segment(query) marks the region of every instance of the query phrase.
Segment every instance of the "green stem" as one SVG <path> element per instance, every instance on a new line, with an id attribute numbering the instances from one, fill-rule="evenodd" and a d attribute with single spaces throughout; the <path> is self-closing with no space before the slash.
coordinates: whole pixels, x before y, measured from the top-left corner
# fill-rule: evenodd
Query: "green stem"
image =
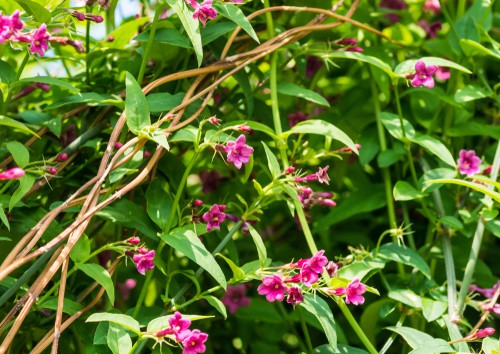
<path id="1" fill-rule="evenodd" d="M 16 74 L 16 80 L 17 82 L 20 78 L 28 61 L 29 61 L 30 55 L 29 51 L 27 51 L 25 56 Z M 7 96 L 2 108 L 2 114 L 5 114 L 12 99 L 13 93 L 13 92 L 10 86 L 9 87 L 9 88 Z"/>
<path id="2" fill-rule="evenodd" d="M 397 336 L 397 333 L 394 332 L 388 339 L 380 351 L 379 354 L 385 354 L 389 348 L 390 348 Z M 396 327 L 401 327 L 403 324 L 406 317 L 406 313 L 402 313 L 398 321 L 395 326 Z"/>
<path id="3" fill-rule="evenodd" d="M 159 16 L 160 16 L 164 8 L 163 6 L 158 6 L 155 13 L 152 25 L 151 24 L 151 29 L 145 51 L 142 61 L 140 69 L 137 80 L 137 81 L 141 86 L 141 84 L 143 80 L 148 59 L 151 51 L 154 38 L 159 20 Z"/>
<path id="4" fill-rule="evenodd" d="M 302 207 L 299 203 L 295 203 L 295 206 L 298 217 L 307 243 L 310 250 L 312 254 L 318 253 L 318 249 L 316 245 L 308 224 L 305 215 L 304 211 Z"/>
<path id="5" fill-rule="evenodd" d="M 471 284 L 480 249 L 485 228 L 485 220 L 480 216 L 477 224 L 468 261 L 466 266 L 463 280 L 461 285 L 457 309 L 457 315 L 461 316 L 465 308 L 465 304 L 470 285 Z M 491 177 L 492 182 L 496 182 L 500 165 L 500 141 L 497 146 L 492 168 Z M 492 201 L 491 197 L 486 195 L 484 198 L 484 204 L 489 205 Z M 493 190 L 493 183 L 487 186 L 491 190 Z"/>
<path id="6" fill-rule="evenodd" d="M 188 177 L 196 161 L 198 153 L 196 152 L 191 159 L 183 175 L 175 196 L 166 226 L 163 232 L 168 233 L 171 229 L 176 211 Z M 137 317 L 138 314 L 146 296 L 147 292 L 155 270 L 154 267 L 147 275 L 135 307 L 133 313 L 133 317 Z M 155 254 L 159 257 L 163 249 L 166 244 L 162 239 L 160 242 L 156 250 L 155 249 Z"/>
<path id="7" fill-rule="evenodd" d="M 305 339 L 307 345 L 307 349 L 309 354 L 313 354 L 314 349 L 311 340 L 305 320 L 303 312 L 305 310 L 299 306 L 297 310 L 299 317 L 301 326 Z"/>
<path id="8" fill-rule="evenodd" d="M 363 331 L 355 319 L 347 306 L 340 298 L 337 303 L 343 314 L 351 326 L 370 354 L 378 354 L 378 352 Z"/>
<path id="9" fill-rule="evenodd" d="M 406 138 L 406 134 L 405 130 L 403 117 L 402 110 L 400 102 L 399 93 L 399 89 L 397 84 L 397 80 L 394 80 L 393 83 L 394 92 L 397 109 L 398 115 L 400 122 L 402 134 L 403 138 Z"/>
<path id="10" fill-rule="evenodd" d="M 281 124 L 277 87 L 277 62 L 278 56 L 277 52 L 273 52 L 270 56 L 270 78 L 269 76 L 270 88 L 271 104 L 274 127 L 276 134 L 281 138 L 278 142 L 278 148 L 284 169 L 286 169 L 289 165 L 286 150 L 286 144 L 280 136 L 283 132 Z M 273 21 L 271 12 L 266 12 L 266 18 L 267 30 L 269 39 L 274 37 L 275 34 Z M 269 9 L 269 0 L 264 0 L 264 7 Z"/>
<path id="11" fill-rule="evenodd" d="M 90 85 L 90 68 L 89 63 L 90 43 L 90 27 L 91 21 L 86 21 L 86 36 L 85 40 L 86 46 L 86 57 L 85 61 L 86 65 L 86 83 L 89 87 Z M 86 11 L 89 11 L 88 7 Z"/>
<path id="12" fill-rule="evenodd" d="M 142 338 L 138 338 L 138 339 L 134 344 L 132 348 L 130 349 L 129 353 L 134 353 L 136 350 L 141 344 L 141 342 L 144 342 L 144 339 Z"/>
<path id="13" fill-rule="evenodd" d="M 466 4 L 466 0 L 458 0 L 458 4 L 457 8 L 456 19 L 458 19 L 462 17 L 465 13 Z"/>

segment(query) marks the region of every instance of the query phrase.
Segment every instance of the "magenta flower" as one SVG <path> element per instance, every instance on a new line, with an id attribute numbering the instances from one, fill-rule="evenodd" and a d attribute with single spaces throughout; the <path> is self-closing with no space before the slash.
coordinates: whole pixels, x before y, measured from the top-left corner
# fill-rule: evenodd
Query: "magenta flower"
<path id="1" fill-rule="evenodd" d="M 227 161 L 234 163 L 235 167 L 239 169 L 243 166 L 241 165 L 248 163 L 250 159 L 250 155 L 253 153 L 254 149 L 246 144 L 246 137 L 242 134 L 234 141 L 228 141 L 226 145 L 223 148 L 226 153 L 227 151 Z"/>
<path id="2" fill-rule="evenodd" d="M 287 303 L 291 303 L 294 307 L 295 305 L 304 301 L 304 296 L 303 296 L 301 288 L 294 286 L 293 286 L 289 288 L 287 298 Z"/>
<path id="3" fill-rule="evenodd" d="M 133 258 L 133 261 L 136 265 L 137 269 L 140 274 L 144 275 L 146 271 L 150 270 L 154 268 L 154 263 L 153 261 L 155 256 L 155 252 L 154 250 L 148 251 L 149 250 L 143 248 L 139 248 L 139 254 L 134 254 L 132 258 Z"/>
<path id="4" fill-rule="evenodd" d="M 289 123 L 291 128 L 297 124 L 304 121 L 308 120 L 309 116 L 305 113 L 300 111 L 298 111 L 288 115 L 288 117 Z"/>
<path id="5" fill-rule="evenodd" d="M 50 37 L 46 30 L 46 25 L 44 22 L 35 32 L 31 37 L 31 41 L 30 50 L 31 54 L 33 54 L 37 53 L 41 56 L 43 56 L 45 51 L 48 49 L 47 41 Z"/>
<path id="6" fill-rule="evenodd" d="M 217 17 L 217 13 L 216 11 L 212 6 L 212 0 L 204 0 L 202 4 L 201 5 L 194 0 L 186 0 L 193 8 L 195 10 L 193 14 L 193 18 L 195 19 L 199 19 L 202 23 L 205 28 L 206 22 L 209 19 L 213 19 Z"/>
<path id="7" fill-rule="evenodd" d="M 324 183 L 328 185 L 330 180 L 330 179 L 327 173 L 329 167 L 328 165 L 324 168 L 319 167 L 319 171 L 316 173 L 317 179 L 320 183 Z"/>
<path id="8" fill-rule="evenodd" d="M 480 288 L 478 287 L 474 284 L 470 285 L 469 290 L 470 291 L 474 291 L 480 293 L 487 298 L 491 299 L 494 295 L 496 291 L 500 285 L 500 281 L 496 283 L 495 283 L 493 287 L 491 288 Z"/>
<path id="9" fill-rule="evenodd" d="M 132 289 L 136 286 L 137 282 L 135 279 L 128 279 L 123 283 L 117 283 L 116 286 L 121 298 L 125 301 L 129 299 L 130 295 Z"/>
<path id="10" fill-rule="evenodd" d="M 138 237 L 132 237 L 128 239 L 127 242 L 128 243 L 132 245 L 138 245 L 140 242 L 140 238 Z"/>
<path id="11" fill-rule="evenodd" d="M 402 10 L 408 7 L 408 4 L 403 0 L 382 0 L 380 3 L 380 7 L 385 8 L 396 10 Z"/>
<path id="12" fill-rule="evenodd" d="M 422 28 L 423 28 L 426 33 L 426 38 L 434 38 L 437 36 L 437 32 L 441 30 L 442 29 L 442 25 L 440 21 L 437 21 L 430 23 L 425 20 L 419 20 L 417 24 Z"/>
<path id="13" fill-rule="evenodd" d="M 423 6 L 423 11 L 432 13 L 437 16 L 440 12 L 441 11 L 441 7 L 439 1 L 440 0 L 426 0 L 426 1 Z"/>
<path id="14" fill-rule="evenodd" d="M 278 301 L 280 302 L 284 300 L 284 297 L 288 290 L 282 279 L 279 275 L 275 274 L 271 276 L 266 276 L 262 278 L 262 284 L 256 289 L 260 295 L 266 295 L 266 300 L 270 302 Z"/>
<path id="15" fill-rule="evenodd" d="M 168 319 L 169 324 L 171 329 L 175 335 L 177 341 L 181 342 L 186 338 L 190 336 L 191 332 L 189 329 L 191 322 L 188 318 L 182 318 L 181 312 L 176 311 L 173 316 Z"/>
<path id="16" fill-rule="evenodd" d="M 358 305 L 363 304 L 365 300 L 362 294 L 366 292 L 366 285 L 360 283 L 359 278 L 355 277 L 347 286 L 346 288 L 338 288 L 333 291 L 337 295 L 346 295 L 346 304 L 351 304 Z"/>
<path id="17" fill-rule="evenodd" d="M 1 172 L 0 175 L 0 180 L 7 180 L 18 179 L 24 176 L 25 175 L 25 171 L 22 169 L 18 167 Z"/>
<path id="18" fill-rule="evenodd" d="M 16 10 L 11 16 L 0 16 L 0 43 L 5 43 L 5 41 L 11 39 L 17 42 L 17 32 L 21 30 L 24 26 L 24 23 L 20 19 L 20 11 Z"/>
<path id="19" fill-rule="evenodd" d="M 479 166 L 482 160 L 476 155 L 474 150 L 462 150 L 459 152 L 458 167 L 460 173 L 469 176 L 479 173 L 480 169 Z"/>
<path id="20" fill-rule="evenodd" d="M 438 66 L 435 75 L 436 78 L 442 81 L 448 80 L 450 77 L 450 70 L 448 67 L 444 67 Z"/>
<path id="21" fill-rule="evenodd" d="M 331 261 L 326 265 L 325 269 L 328 273 L 330 277 L 336 277 L 338 276 L 338 272 L 339 266 L 338 264 L 332 261 Z"/>
<path id="22" fill-rule="evenodd" d="M 203 353 L 206 351 L 206 347 L 204 344 L 208 338 L 208 334 L 204 333 L 197 329 L 194 329 L 182 342 L 184 347 L 182 353 L 183 354 L 192 354 Z"/>
<path id="23" fill-rule="evenodd" d="M 406 77 L 412 79 L 411 83 L 413 87 L 423 86 L 429 88 L 433 88 L 435 83 L 432 75 L 434 75 L 437 70 L 437 66 L 433 65 L 426 66 L 423 61 L 419 60 L 415 65 L 416 73 L 411 74 Z"/>
<path id="24" fill-rule="evenodd" d="M 477 331 L 473 337 L 479 339 L 487 337 L 492 335 L 495 333 L 495 329 L 491 327 L 488 327 Z"/>
<path id="25" fill-rule="evenodd" d="M 309 267 L 303 267 L 300 271 L 300 278 L 302 283 L 306 286 L 310 286 L 318 281 L 319 277 L 318 273 L 314 271 Z"/>
<path id="26" fill-rule="evenodd" d="M 328 261 L 327 257 L 323 256 L 323 255 L 325 251 L 324 250 L 320 250 L 305 262 L 304 263 L 302 267 L 307 266 L 317 273 L 322 273 L 323 271 L 323 267 L 327 265 Z"/>
<path id="27" fill-rule="evenodd" d="M 241 284 L 234 286 L 228 285 L 225 296 L 222 299 L 223 304 L 227 307 L 230 313 L 232 314 L 236 313 L 239 307 L 246 307 L 250 305 L 250 299 L 246 295 L 246 286 Z"/>
<path id="28" fill-rule="evenodd" d="M 222 212 L 225 210 L 225 205 L 222 205 L 214 204 L 209 211 L 203 214 L 202 218 L 207 224 L 207 231 L 210 232 L 214 228 L 220 231 L 220 224 L 225 221 L 226 217 L 226 214 Z"/>

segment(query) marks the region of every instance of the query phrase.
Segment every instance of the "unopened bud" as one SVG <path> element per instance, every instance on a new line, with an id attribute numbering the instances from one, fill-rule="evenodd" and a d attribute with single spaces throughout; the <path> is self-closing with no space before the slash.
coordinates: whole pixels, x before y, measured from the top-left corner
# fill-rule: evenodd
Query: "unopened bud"
<path id="1" fill-rule="evenodd" d="M 145 150 L 143 154 L 143 157 L 147 159 L 148 158 L 150 158 L 151 154 L 149 151 Z"/>
<path id="2" fill-rule="evenodd" d="M 219 205 L 219 210 L 222 212 L 226 210 L 226 205 L 222 204 Z"/>
<path id="3" fill-rule="evenodd" d="M 102 23 L 104 19 L 103 18 L 102 16 L 90 14 L 85 14 L 85 19 L 88 19 L 86 20 L 98 23 Z"/>
<path id="4" fill-rule="evenodd" d="M 109 42 L 113 42 L 115 40 L 114 36 L 110 36 L 112 35 L 108 36 L 107 41 Z"/>
<path id="5" fill-rule="evenodd" d="M 80 21 L 84 21 L 86 19 L 85 14 L 82 13 L 75 10 L 71 10 L 73 11 L 70 11 L 71 16 L 75 18 Z"/>
<path id="6" fill-rule="evenodd" d="M 492 335 L 495 333 L 495 329 L 491 327 L 487 327 L 487 328 L 482 329 L 476 332 L 475 337 L 478 339 L 484 338 Z"/>
<path id="7" fill-rule="evenodd" d="M 127 243 L 134 245 L 138 245 L 140 242 L 140 238 L 138 237 L 132 237 L 127 240 Z"/>
<path id="8" fill-rule="evenodd" d="M 217 125 L 220 121 L 219 119 L 214 116 L 212 117 L 211 117 L 208 119 L 211 124 Z"/>
<path id="9" fill-rule="evenodd" d="M 251 132 L 251 128 L 247 125 L 240 125 L 238 128 L 238 130 L 242 132 L 247 133 Z"/>
<path id="10" fill-rule="evenodd" d="M 60 154 L 56 157 L 56 161 L 61 162 L 66 161 L 68 157 L 67 153 L 62 153 Z"/>
<path id="11" fill-rule="evenodd" d="M 341 45 L 355 45 L 359 42 L 354 38 L 344 38 L 346 39 L 339 40 L 337 43 Z"/>
<path id="12" fill-rule="evenodd" d="M 57 169 L 53 167 L 49 168 L 48 172 L 52 175 L 58 174 L 57 173 Z"/>
<path id="13" fill-rule="evenodd" d="M 196 208 L 202 205 L 203 205 L 203 201 L 199 199 L 194 200 L 191 204 L 192 209 L 193 208 Z"/>
<path id="14" fill-rule="evenodd" d="M 295 167 L 291 166 L 287 168 L 284 173 L 286 174 L 290 174 L 294 172 L 295 171 Z"/>
<path id="15" fill-rule="evenodd" d="M 118 150 L 121 148 L 122 148 L 123 144 L 120 142 L 115 142 L 114 147 L 117 151 Z"/>

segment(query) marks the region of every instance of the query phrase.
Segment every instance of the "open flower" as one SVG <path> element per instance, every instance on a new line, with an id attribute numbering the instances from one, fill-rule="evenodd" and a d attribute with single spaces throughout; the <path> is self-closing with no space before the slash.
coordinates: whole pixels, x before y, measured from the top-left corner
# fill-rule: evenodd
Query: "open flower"
<path id="1" fill-rule="evenodd" d="M 300 288 L 296 286 L 293 286 L 289 288 L 287 298 L 287 302 L 295 306 L 295 305 L 304 301 L 304 296 L 303 296 L 301 288 Z"/>
<path id="2" fill-rule="evenodd" d="M 155 256 L 155 252 L 154 250 L 148 251 L 148 250 L 144 248 L 140 248 L 138 249 L 139 253 L 133 255 L 133 261 L 136 265 L 137 269 L 140 274 L 144 275 L 146 271 L 150 270 L 154 268 L 154 263 L 153 261 Z"/>
<path id="3" fill-rule="evenodd" d="M 16 36 L 18 31 L 24 27 L 24 23 L 20 19 L 20 11 L 16 10 L 11 16 L 4 16 L 0 15 L 0 43 L 5 43 L 5 41 L 10 39 L 16 41 Z"/>
<path id="4" fill-rule="evenodd" d="M 246 295 L 246 286 L 242 284 L 233 286 L 229 285 L 225 295 L 222 299 L 222 303 L 226 306 L 231 314 L 236 313 L 239 307 L 245 307 L 250 305 L 250 299 Z"/>
<path id="5" fill-rule="evenodd" d="M 207 231 L 210 232 L 214 228 L 220 231 L 220 224 L 225 221 L 226 217 L 226 214 L 222 212 L 225 210 L 225 205 L 222 205 L 214 204 L 209 211 L 203 214 L 202 218 L 207 224 Z"/>
<path id="6" fill-rule="evenodd" d="M 228 141 L 226 145 L 223 148 L 226 153 L 227 151 L 227 161 L 234 163 L 235 167 L 239 169 L 243 166 L 241 165 L 248 163 L 250 159 L 250 155 L 253 153 L 254 149 L 246 144 L 246 137 L 242 134 L 234 141 Z"/>
<path id="7" fill-rule="evenodd" d="M 199 19 L 202 23 L 205 28 L 206 22 L 209 19 L 213 19 L 217 17 L 217 12 L 212 6 L 212 0 L 205 0 L 201 5 L 194 0 L 187 0 L 189 4 L 193 7 L 194 11 L 193 16 L 194 19 Z"/>
<path id="8" fill-rule="evenodd" d="M 345 287 L 335 289 L 333 293 L 338 296 L 342 295 L 346 295 L 346 305 L 351 303 L 355 305 L 363 304 L 365 300 L 362 294 L 366 292 L 366 285 L 360 283 L 359 278 L 356 277 Z"/>
<path id="9" fill-rule="evenodd" d="M 434 81 L 433 76 L 437 70 L 437 66 L 433 65 L 426 66 L 423 61 L 419 60 L 415 65 L 415 73 L 408 75 L 407 78 L 412 79 L 411 83 L 413 87 L 417 87 L 422 86 L 429 88 L 433 88 L 435 84 Z"/>
<path id="10" fill-rule="evenodd" d="M 208 338 L 208 334 L 204 333 L 197 329 L 194 329 L 182 342 L 184 348 L 181 354 L 192 354 L 203 353 L 206 351 L 206 347 L 204 343 Z"/>
<path id="11" fill-rule="evenodd" d="M 279 275 L 275 274 L 271 276 L 266 276 L 262 278 L 262 284 L 256 289 L 260 295 L 266 295 L 266 300 L 270 302 L 278 301 L 280 302 L 284 300 L 285 293 L 287 293 L 288 289 L 286 285 L 283 282 L 282 278 Z"/>
<path id="12" fill-rule="evenodd" d="M 31 37 L 30 53 L 33 54 L 37 53 L 41 56 L 43 56 L 45 51 L 49 48 L 47 42 L 50 37 L 50 36 L 47 32 L 45 23 L 43 23 L 35 32 Z"/>
<path id="13" fill-rule="evenodd" d="M 471 176 L 480 172 L 479 166 L 482 160 L 476 155 L 474 150 L 460 150 L 459 155 L 458 164 L 459 172 L 468 176 Z"/>
<path id="14" fill-rule="evenodd" d="M 176 311 L 173 316 L 168 319 L 169 324 L 172 331 L 175 335 L 177 341 L 182 341 L 186 338 L 190 336 L 191 332 L 189 329 L 191 322 L 189 319 L 182 317 L 181 313 Z"/>
<path id="15" fill-rule="evenodd" d="M 0 175 L 0 180 L 7 180 L 18 179 L 24 176 L 25 175 L 25 171 L 21 168 L 17 167 L 1 172 Z"/>

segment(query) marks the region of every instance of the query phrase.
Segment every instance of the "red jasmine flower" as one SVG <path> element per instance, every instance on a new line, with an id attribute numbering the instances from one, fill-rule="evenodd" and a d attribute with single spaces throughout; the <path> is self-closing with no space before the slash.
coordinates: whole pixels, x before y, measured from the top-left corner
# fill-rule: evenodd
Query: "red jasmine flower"
<path id="1" fill-rule="evenodd" d="M 338 288 L 334 290 L 335 295 L 346 295 L 346 304 L 351 304 L 358 305 L 363 304 L 365 300 L 362 294 L 366 292 L 366 285 L 360 283 L 359 278 L 355 277 L 345 288 Z"/>
<path id="2" fill-rule="evenodd" d="M 250 305 L 250 299 L 245 295 L 246 291 L 246 287 L 243 283 L 238 285 L 234 286 L 229 285 L 227 288 L 226 293 L 222 299 L 223 304 L 227 307 L 230 313 L 232 314 L 236 313 L 239 307 L 245 307 Z"/>
<path id="3" fill-rule="evenodd" d="M 300 271 L 300 278 L 302 283 L 307 286 L 310 286 L 318 281 L 319 277 L 318 274 L 309 267 L 303 267 Z"/>
<path id="4" fill-rule="evenodd" d="M 127 242 L 128 243 L 132 245 L 138 245 L 140 242 L 140 238 L 138 237 L 132 237 L 128 239 Z"/>
<path id="5" fill-rule="evenodd" d="M 226 145 L 223 148 L 226 153 L 227 151 L 227 161 L 234 163 L 235 167 L 239 169 L 243 166 L 241 165 L 248 163 L 250 159 L 250 155 L 253 153 L 254 149 L 246 144 L 246 137 L 242 134 L 234 141 L 228 141 Z"/>
<path id="6" fill-rule="evenodd" d="M 450 77 L 450 70 L 448 67 L 444 67 L 438 66 L 435 75 L 436 78 L 442 81 L 448 80 Z"/>
<path id="7" fill-rule="evenodd" d="M 432 75 L 434 75 L 437 69 L 435 65 L 426 66 L 423 61 L 419 60 L 415 65 L 416 73 L 406 76 L 411 79 L 412 79 L 411 83 L 413 87 L 423 86 L 429 88 L 433 88 L 435 83 Z"/>
<path id="8" fill-rule="evenodd" d="M 201 5 L 194 0 L 186 0 L 193 8 L 195 10 L 193 14 L 193 18 L 195 19 L 199 19 L 202 23 L 205 28 L 206 22 L 209 19 L 213 19 L 217 17 L 217 13 L 216 11 L 212 6 L 212 0 L 205 0 Z"/>
<path id="9" fill-rule="evenodd" d="M 46 25 L 44 22 L 35 32 L 31 37 L 31 41 L 30 50 L 31 54 L 33 54 L 37 53 L 41 56 L 43 56 L 45 51 L 48 49 L 47 41 L 50 37 L 46 30 Z"/>
<path id="10" fill-rule="evenodd" d="M 491 327 L 488 327 L 477 331 L 473 337 L 477 338 L 478 339 L 484 338 L 492 335 L 495 333 L 495 329 Z"/>
<path id="11" fill-rule="evenodd" d="M 22 169 L 17 167 L 1 172 L 0 175 L 0 180 L 7 180 L 18 179 L 24 176 L 25 175 L 25 171 Z"/>
<path id="12" fill-rule="evenodd" d="M 304 296 L 303 296 L 301 288 L 294 286 L 293 286 L 289 288 L 287 298 L 287 303 L 291 303 L 294 307 L 295 305 L 304 301 Z"/>
<path id="13" fill-rule="evenodd" d="M 283 283 L 282 279 L 279 275 L 275 274 L 271 276 L 266 276 L 262 278 L 262 284 L 256 289 L 260 295 L 266 295 L 266 300 L 270 302 L 278 301 L 280 302 L 284 300 L 284 296 L 288 289 Z"/>
<path id="14" fill-rule="evenodd" d="M 138 248 L 139 254 L 134 254 L 132 258 L 133 258 L 133 261 L 136 265 L 138 272 L 144 276 L 145 272 L 154 268 L 154 263 L 153 261 L 155 256 L 155 252 L 154 250 L 148 251 L 149 250 L 142 248 Z"/>
<path id="15" fill-rule="evenodd" d="M 317 176 L 317 180 L 321 183 L 329 184 L 330 179 L 326 171 L 327 171 L 329 167 L 328 165 L 324 168 L 319 167 L 319 171 L 315 174 Z"/>
<path id="16" fill-rule="evenodd" d="M 482 160 L 476 155 L 474 150 L 462 150 L 459 152 L 458 167 L 460 173 L 469 176 L 479 173 L 480 169 L 479 166 Z"/>
<path id="17" fill-rule="evenodd" d="M 19 20 L 20 15 L 20 11 L 16 10 L 11 16 L 0 16 L 0 44 L 5 43 L 5 41 L 11 39 L 17 42 L 17 32 L 24 27 L 24 23 Z"/>
<path id="18" fill-rule="evenodd" d="M 500 285 L 500 281 L 499 281 L 491 288 L 480 288 L 478 287 L 474 284 L 470 285 L 469 290 L 470 291 L 474 291 L 480 293 L 487 298 L 491 299 L 494 295 L 496 291 Z"/>
<path id="19" fill-rule="evenodd" d="M 306 260 L 303 264 L 303 267 L 307 266 L 317 273 L 322 273 L 323 271 L 323 267 L 327 265 L 328 261 L 327 257 L 323 256 L 323 255 L 325 251 L 324 250 L 320 250 L 310 258 Z"/>
<path id="20" fill-rule="evenodd" d="M 171 329 L 175 335 L 177 341 L 182 341 L 189 336 L 191 332 L 190 332 L 189 328 L 191 324 L 190 320 L 186 318 L 182 318 L 181 312 L 176 311 L 173 316 L 168 319 L 169 324 Z"/>
<path id="21" fill-rule="evenodd" d="M 67 153 L 62 153 L 60 154 L 56 157 L 56 161 L 61 162 L 65 161 L 66 159 L 67 161 L 68 155 Z"/>
<path id="22" fill-rule="evenodd" d="M 208 338 L 208 334 L 204 333 L 197 329 L 194 329 L 182 342 L 184 346 L 182 354 L 192 354 L 203 353 L 206 351 L 206 347 L 204 344 Z"/>
<path id="23" fill-rule="evenodd" d="M 220 224 L 225 221 L 226 217 L 226 214 L 222 212 L 224 211 L 226 207 L 227 206 L 223 205 L 214 204 L 209 211 L 203 214 L 202 218 L 207 224 L 207 231 L 210 232 L 214 228 L 220 231 Z"/>
<path id="24" fill-rule="evenodd" d="M 330 277 L 337 277 L 338 273 L 339 265 L 336 263 L 332 261 L 331 261 L 326 265 L 325 269 L 328 273 Z"/>

